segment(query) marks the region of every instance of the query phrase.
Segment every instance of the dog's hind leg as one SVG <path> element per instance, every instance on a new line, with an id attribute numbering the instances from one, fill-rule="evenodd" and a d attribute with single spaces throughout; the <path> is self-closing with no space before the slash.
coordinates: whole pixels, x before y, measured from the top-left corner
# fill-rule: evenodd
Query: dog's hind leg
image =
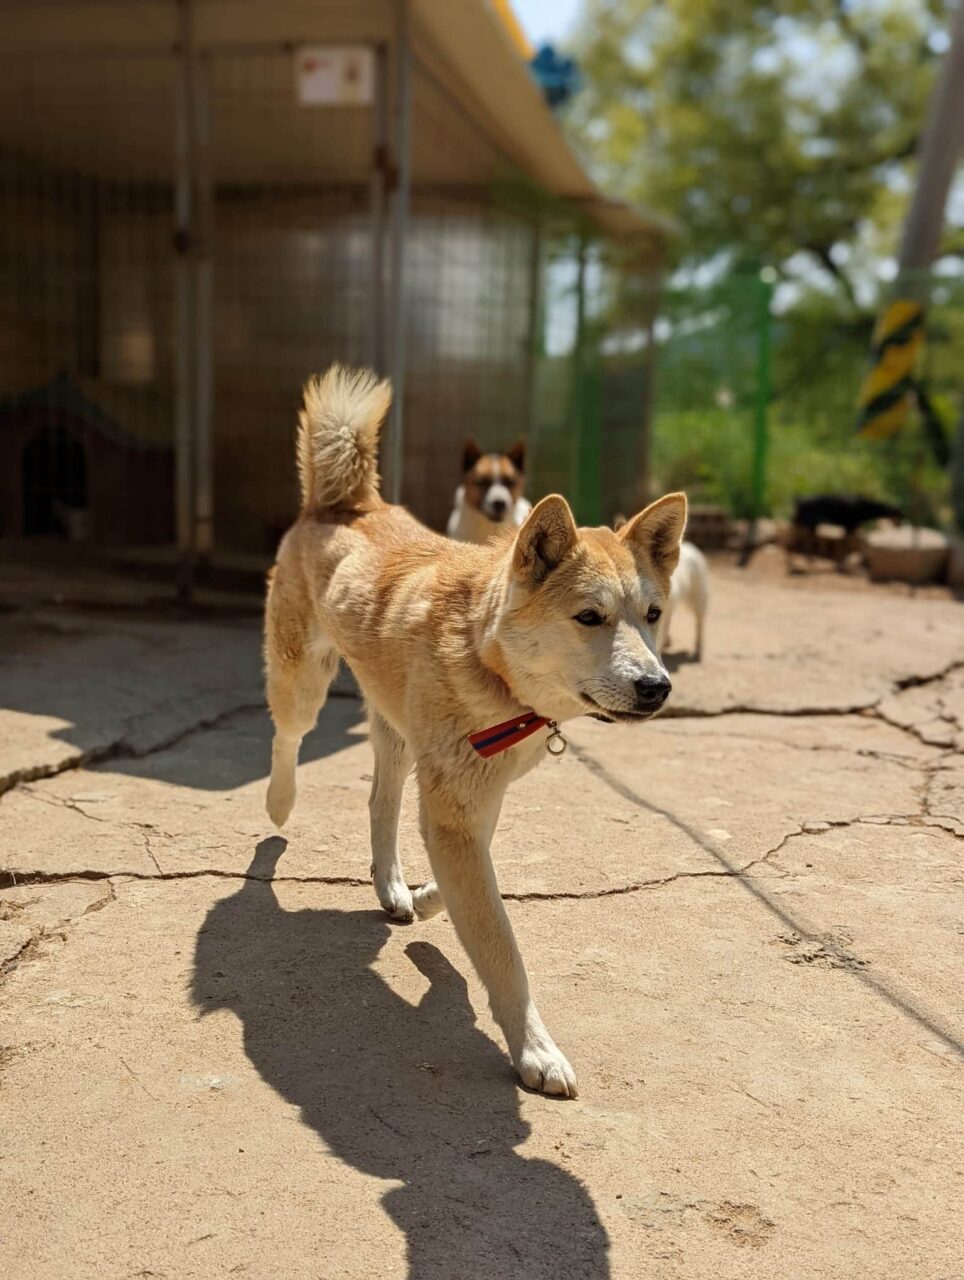
<path id="1" fill-rule="evenodd" d="M 265 647 L 267 698 L 275 729 L 272 747 L 272 766 L 266 806 L 270 819 L 279 827 L 285 823 L 293 808 L 296 791 L 295 777 L 299 751 L 303 736 L 313 728 L 338 664 L 338 651 L 312 633 L 300 617 L 286 615 L 269 600 L 266 621 Z"/>
<path id="2" fill-rule="evenodd" d="M 397 846 L 400 808 L 404 782 L 413 761 L 405 742 L 376 710 L 369 708 L 370 738 L 375 758 L 373 781 L 370 797 L 372 863 L 371 870 L 378 899 L 385 911 L 395 919 L 407 922 L 414 918 L 412 894 L 405 881 Z"/>

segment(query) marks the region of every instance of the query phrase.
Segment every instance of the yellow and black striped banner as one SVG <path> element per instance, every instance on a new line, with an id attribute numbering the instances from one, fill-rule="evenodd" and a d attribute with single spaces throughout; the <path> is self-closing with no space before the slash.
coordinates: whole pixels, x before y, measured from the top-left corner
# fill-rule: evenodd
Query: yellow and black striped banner
<path id="1" fill-rule="evenodd" d="M 890 303 L 878 319 L 872 338 L 872 365 L 863 382 L 859 397 L 858 434 L 867 438 L 886 438 L 901 430 L 911 407 L 914 385 L 912 376 L 915 364 L 924 342 L 924 309 L 921 303 L 905 299 L 899 299 Z"/>

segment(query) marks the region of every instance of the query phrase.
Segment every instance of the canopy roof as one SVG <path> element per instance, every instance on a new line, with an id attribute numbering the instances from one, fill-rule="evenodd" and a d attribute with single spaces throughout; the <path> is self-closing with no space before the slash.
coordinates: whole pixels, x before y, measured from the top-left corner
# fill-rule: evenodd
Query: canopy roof
<path id="1" fill-rule="evenodd" d="M 175 140 L 174 97 L 176 89 L 177 6 L 169 0 L 0 0 L 0 147 L 55 160 L 116 181 L 165 180 L 170 177 Z M 477 0 L 409 0 L 417 65 L 413 94 L 413 183 L 416 187 L 485 189 L 509 165 L 536 187 L 581 209 L 602 231 L 623 241 L 648 242 L 654 250 L 673 228 L 666 219 L 604 197 L 579 164 L 520 53 L 517 32 L 500 13 L 506 6 Z M 282 182 L 315 173 L 318 181 L 363 182 L 371 159 L 371 127 L 367 109 L 299 107 L 295 99 L 291 48 L 301 44 L 379 43 L 390 47 L 395 32 L 396 3 L 388 0 L 195 0 L 197 47 L 216 56 L 207 61 L 214 95 L 217 178 L 225 182 Z M 23 111 L 27 87 L 36 109 Z"/>

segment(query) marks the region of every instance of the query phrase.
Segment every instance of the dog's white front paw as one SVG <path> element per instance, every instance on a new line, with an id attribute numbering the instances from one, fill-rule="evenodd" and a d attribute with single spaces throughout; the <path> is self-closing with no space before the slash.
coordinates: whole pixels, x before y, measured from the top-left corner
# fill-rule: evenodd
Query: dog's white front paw
<path id="1" fill-rule="evenodd" d="M 399 876 L 391 875 L 383 880 L 375 877 L 375 889 L 379 902 L 388 915 L 399 922 L 410 923 L 415 917 L 412 894 L 408 887 Z"/>
<path id="2" fill-rule="evenodd" d="M 577 1097 L 577 1085 L 575 1073 L 566 1058 L 550 1039 L 546 1037 L 534 1044 L 527 1044 L 523 1049 L 516 1064 L 517 1071 L 522 1081 L 528 1088 L 549 1094 L 573 1098 Z"/>
<path id="3" fill-rule="evenodd" d="M 277 779 L 272 775 L 267 794 L 266 807 L 270 819 L 279 828 L 284 825 L 291 813 L 295 800 L 295 786 L 293 780 L 283 779 Z"/>

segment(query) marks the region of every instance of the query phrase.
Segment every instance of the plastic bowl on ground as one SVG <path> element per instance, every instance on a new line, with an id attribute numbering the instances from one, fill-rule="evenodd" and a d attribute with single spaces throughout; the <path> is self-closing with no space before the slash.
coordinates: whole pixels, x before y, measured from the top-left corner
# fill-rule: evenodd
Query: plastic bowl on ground
<path id="1" fill-rule="evenodd" d="M 943 579 L 946 568 L 949 551 L 948 539 L 941 533 L 934 529 L 906 526 L 885 527 L 866 533 L 862 539 L 864 556 L 871 578 L 878 581 L 895 580 L 915 585 L 921 585 Z"/>

